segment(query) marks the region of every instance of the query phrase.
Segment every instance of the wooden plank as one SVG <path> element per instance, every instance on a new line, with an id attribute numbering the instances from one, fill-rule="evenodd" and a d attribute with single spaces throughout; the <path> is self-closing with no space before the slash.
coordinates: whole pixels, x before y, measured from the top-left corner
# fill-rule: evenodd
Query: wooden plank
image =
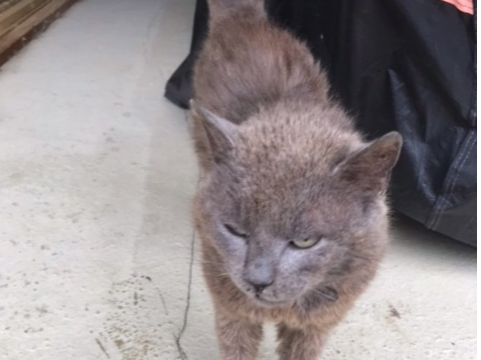
<path id="1" fill-rule="evenodd" d="M 0 12 L 0 38 L 10 31 L 19 24 L 36 11 L 47 3 L 47 1 L 41 0 L 22 0 L 11 4 L 6 8 Z"/>
<path id="2" fill-rule="evenodd" d="M 51 0 L 47 2 L 45 0 L 43 6 L 38 7 L 26 15 L 7 32 L 0 37 L 0 66 L 3 64 L 21 48 L 39 33 L 43 31 L 57 18 L 79 0 Z"/>
<path id="3" fill-rule="evenodd" d="M 0 13 L 3 12 L 7 9 L 11 7 L 17 3 L 25 0 L 0 0 Z"/>

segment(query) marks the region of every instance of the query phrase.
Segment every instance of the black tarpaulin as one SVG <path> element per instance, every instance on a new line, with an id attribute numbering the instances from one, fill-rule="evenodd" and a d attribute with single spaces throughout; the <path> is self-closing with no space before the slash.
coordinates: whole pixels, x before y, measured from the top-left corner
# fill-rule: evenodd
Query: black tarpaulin
<path id="1" fill-rule="evenodd" d="M 307 43 L 312 52 L 328 70 L 335 96 L 341 100 L 357 120 L 358 128 L 373 138 L 393 130 L 399 131 L 403 135 L 404 145 L 400 160 L 393 172 L 390 196 L 395 209 L 434 230 L 466 243 L 476 246 L 476 205 L 477 183 L 476 156 L 477 141 L 476 122 L 476 16 L 469 13 L 470 0 L 454 1 L 430 0 L 317 0 L 266 0 L 266 7 L 271 17 L 280 25 L 288 29 Z M 186 107 L 191 96 L 191 72 L 195 57 L 206 33 L 208 12 L 205 0 L 199 0 L 197 4 L 191 52 L 167 83 L 166 96 L 180 106 Z"/>

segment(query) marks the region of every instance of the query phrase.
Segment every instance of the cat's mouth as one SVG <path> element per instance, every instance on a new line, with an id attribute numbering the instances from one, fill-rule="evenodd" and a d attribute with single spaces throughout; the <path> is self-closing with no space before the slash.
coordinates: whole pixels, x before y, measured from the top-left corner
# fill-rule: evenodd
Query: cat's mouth
<path id="1" fill-rule="evenodd" d="M 276 300 L 268 299 L 263 298 L 261 295 L 256 295 L 255 298 L 256 301 L 261 304 L 265 306 L 272 307 L 277 307 L 282 306 L 287 304 L 287 302 L 285 301 Z"/>

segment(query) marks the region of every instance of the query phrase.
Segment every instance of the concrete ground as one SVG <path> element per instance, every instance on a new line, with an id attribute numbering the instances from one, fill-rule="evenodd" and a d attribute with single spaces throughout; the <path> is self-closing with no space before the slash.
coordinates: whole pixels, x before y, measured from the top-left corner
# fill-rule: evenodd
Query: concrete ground
<path id="1" fill-rule="evenodd" d="M 175 359 L 210 360 L 217 358 L 211 304 L 199 269 L 198 244 L 190 219 L 190 202 L 196 186 L 197 170 L 183 111 L 162 98 L 164 82 L 188 52 L 193 14 L 194 0 L 86 0 L 79 3 L 0 70 L 0 360 L 171 360 Z M 476 358 L 476 255 L 473 249 L 428 232 L 404 219 L 395 223 L 392 244 L 378 277 L 328 343 L 324 358 L 334 360 L 412 359 L 471 360 Z M 260 359 L 273 359 L 273 332 L 270 326 Z"/>

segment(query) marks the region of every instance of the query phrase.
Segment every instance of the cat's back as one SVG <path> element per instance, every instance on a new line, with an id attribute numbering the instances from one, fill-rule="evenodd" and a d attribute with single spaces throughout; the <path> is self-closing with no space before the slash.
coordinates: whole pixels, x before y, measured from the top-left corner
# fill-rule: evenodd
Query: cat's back
<path id="1" fill-rule="evenodd" d="M 268 20 L 260 0 L 250 0 L 222 1 L 222 6 L 211 0 L 209 4 L 211 15 L 208 37 L 198 58 L 194 71 L 194 88 L 195 98 L 203 105 L 219 115 L 234 122 L 239 123 L 258 111 L 260 107 L 284 100 L 321 103 L 327 101 L 328 84 L 324 74 L 316 63 L 306 46 L 297 40 L 289 33 L 272 25 Z"/>

